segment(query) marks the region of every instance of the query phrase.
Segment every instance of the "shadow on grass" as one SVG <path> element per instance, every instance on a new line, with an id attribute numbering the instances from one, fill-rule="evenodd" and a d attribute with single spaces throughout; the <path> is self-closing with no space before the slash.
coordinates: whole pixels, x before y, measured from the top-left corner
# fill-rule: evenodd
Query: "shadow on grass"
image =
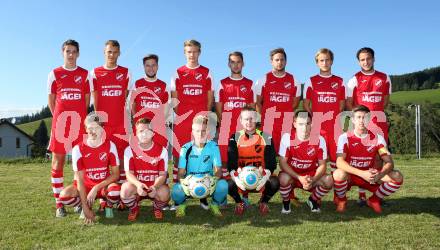
<path id="1" fill-rule="evenodd" d="M 185 218 L 175 218 L 175 211 L 164 211 L 164 220 L 156 220 L 153 216 L 151 204 L 143 204 L 140 214 L 136 222 L 131 222 L 127 221 L 128 211 L 114 211 L 115 218 L 111 219 L 105 219 L 102 215 L 99 223 L 113 225 L 150 224 L 194 225 L 202 227 L 208 230 L 221 228 L 235 224 L 250 225 L 250 226 L 267 228 L 299 225 L 306 221 L 310 221 L 332 223 L 338 223 L 348 221 L 353 221 L 371 218 L 385 217 L 389 215 L 398 214 L 407 215 L 430 214 L 440 219 L 440 211 L 438 207 L 440 203 L 440 198 L 403 197 L 403 198 L 387 200 L 387 206 L 383 208 L 383 213 L 379 215 L 374 213 L 369 207 L 358 207 L 355 200 L 348 200 L 347 211 L 343 214 L 335 213 L 335 207 L 331 201 L 323 201 L 321 209 L 321 213 L 311 213 L 309 207 L 303 202 L 300 207 L 292 207 L 292 213 L 287 215 L 281 214 L 280 211 L 282 206 L 280 202 L 272 202 L 269 204 L 270 208 L 270 213 L 266 216 L 262 217 L 259 213 L 257 204 L 253 204 L 252 207 L 245 211 L 244 216 L 236 216 L 234 213 L 234 204 L 229 203 L 227 208 L 222 211 L 223 217 L 219 218 L 213 217 L 209 211 L 204 210 L 197 204 L 188 204 Z"/>

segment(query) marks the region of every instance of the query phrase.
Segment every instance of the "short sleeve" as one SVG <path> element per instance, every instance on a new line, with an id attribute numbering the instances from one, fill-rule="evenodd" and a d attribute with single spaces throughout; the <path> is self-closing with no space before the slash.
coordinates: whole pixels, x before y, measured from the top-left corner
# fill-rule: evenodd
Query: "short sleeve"
<path id="1" fill-rule="evenodd" d="M 337 154 L 342 154 L 347 153 L 348 138 L 346 133 L 345 133 L 341 135 L 340 135 L 338 139 L 337 152 Z"/>
<path id="2" fill-rule="evenodd" d="M 296 88 L 295 98 L 296 97 L 301 97 L 302 92 L 301 91 L 301 85 L 303 85 L 299 82 L 298 82 L 296 78 L 294 78 L 294 84 Z"/>
<path id="3" fill-rule="evenodd" d="M 219 168 L 222 166 L 221 156 L 220 153 L 218 145 L 214 143 L 213 146 L 213 166 Z"/>
<path id="4" fill-rule="evenodd" d="M 168 151 L 164 148 L 162 148 L 162 151 L 160 157 L 163 161 L 163 163 L 164 165 L 162 170 L 161 171 L 167 172 L 168 160 Z"/>
<path id="5" fill-rule="evenodd" d="M 48 74 L 47 87 L 47 93 L 50 94 L 56 94 L 56 86 L 55 82 L 56 80 L 55 76 L 54 71 L 52 71 Z"/>
<path id="6" fill-rule="evenodd" d="M 378 134 L 377 146 L 379 155 L 381 156 L 386 155 L 390 155 L 390 153 L 388 149 L 387 148 L 387 144 L 383 136 L 379 135 Z"/>
<path id="7" fill-rule="evenodd" d="M 191 146 L 187 146 L 190 144 L 187 145 L 184 145 L 181 149 L 180 153 L 179 158 L 178 168 L 184 168 L 182 169 L 186 168 L 187 162 L 186 155 L 188 148 L 186 148 Z"/>
<path id="8" fill-rule="evenodd" d="M 353 76 L 347 83 L 345 87 L 346 97 L 352 97 L 353 95 L 354 88 L 357 86 L 357 80 L 356 76 Z"/>
<path id="9" fill-rule="evenodd" d="M 340 89 L 338 93 L 338 96 L 339 100 L 345 100 L 346 98 L 346 88 L 344 84 L 341 84 Z"/>
<path id="10" fill-rule="evenodd" d="M 94 86 L 96 78 L 95 71 L 93 70 L 91 70 L 88 75 L 89 76 L 88 79 L 90 88 L 90 92 L 93 92 L 94 91 L 96 87 Z"/>
<path id="11" fill-rule="evenodd" d="M 283 157 L 286 157 L 286 154 L 287 150 L 290 146 L 290 134 L 286 133 L 284 134 L 283 135 L 280 144 L 279 151 L 279 155 Z"/>
<path id="12" fill-rule="evenodd" d="M 133 154 L 132 150 L 129 145 L 124 151 L 124 168 L 125 172 L 133 171 L 134 167 L 130 165 L 132 157 L 133 159 Z"/>
<path id="13" fill-rule="evenodd" d="M 319 139 L 320 139 L 319 144 L 319 148 L 320 152 L 319 156 L 319 160 L 327 160 L 328 156 L 327 155 L 327 149 L 326 142 L 324 138 L 325 137 L 320 136 Z"/>
<path id="14" fill-rule="evenodd" d="M 169 89 L 170 93 L 172 91 L 176 91 L 176 81 L 178 81 L 179 77 L 177 70 L 174 75 L 172 77 L 170 82 Z"/>
<path id="15" fill-rule="evenodd" d="M 128 70 L 127 75 L 127 91 L 128 89 L 130 91 L 134 89 L 134 82 L 132 80 L 132 75 L 130 71 L 131 70 Z"/>
<path id="16" fill-rule="evenodd" d="M 73 171 L 82 171 L 84 168 L 82 161 L 82 155 L 80 151 L 80 149 L 78 145 L 76 145 L 72 150 L 72 165 Z"/>
<path id="17" fill-rule="evenodd" d="M 209 72 L 206 79 L 208 83 L 210 86 L 209 85 L 209 90 L 214 91 L 214 79 L 211 73 L 212 72 Z"/>
<path id="18" fill-rule="evenodd" d="M 388 85 L 388 93 L 385 95 L 391 95 L 392 91 L 392 85 L 390 77 L 388 75 L 386 76 L 387 80 L 386 81 Z"/>
<path id="19" fill-rule="evenodd" d="M 221 97 L 223 93 L 223 86 L 221 82 L 219 82 L 218 86 L 217 84 L 218 88 L 215 92 L 215 102 L 222 102 L 223 100 L 222 101 Z"/>
<path id="20" fill-rule="evenodd" d="M 120 165 L 117 149 L 114 143 L 112 142 L 110 142 L 110 154 L 113 156 L 109 159 L 111 159 L 109 164 L 112 166 L 118 166 Z"/>
<path id="21" fill-rule="evenodd" d="M 255 95 L 257 96 L 261 96 L 262 94 L 262 88 L 266 81 L 266 76 L 264 76 L 264 77 L 258 80 L 257 81 L 255 85 L 254 91 L 255 89 Z"/>
<path id="22" fill-rule="evenodd" d="M 312 98 L 312 94 L 313 88 L 312 90 L 312 85 L 309 81 L 309 83 L 306 83 L 304 87 L 303 99 L 306 99 L 311 100 Z"/>

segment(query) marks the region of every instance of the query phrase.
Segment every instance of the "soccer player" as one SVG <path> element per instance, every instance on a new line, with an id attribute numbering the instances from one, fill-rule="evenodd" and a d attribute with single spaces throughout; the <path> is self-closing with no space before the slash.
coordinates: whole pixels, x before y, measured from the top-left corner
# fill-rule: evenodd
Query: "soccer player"
<path id="1" fill-rule="evenodd" d="M 168 203 L 170 195 L 169 187 L 166 183 L 168 155 L 167 151 L 161 144 L 157 143 L 153 140 L 154 136 L 151 121 L 145 118 L 141 118 L 135 123 L 137 141 L 132 143 L 125 149 L 124 158 L 125 163 L 124 166 L 128 181 L 123 184 L 121 188 L 121 199 L 129 209 L 128 221 L 135 221 L 139 214 L 139 202 L 144 199 L 149 199 L 153 201 L 153 212 L 156 219 L 163 219 L 162 208 Z"/>
<path id="2" fill-rule="evenodd" d="M 256 126 L 257 113 L 255 109 L 251 107 L 244 107 L 240 114 L 240 122 L 243 127 L 243 129 L 233 134 L 230 138 L 228 146 L 228 170 L 237 173 L 238 168 L 242 168 L 246 166 L 253 166 L 258 168 L 261 175 L 265 174 L 265 170 L 269 170 L 272 175 L 277 167 L 276 154 L 271 136 L 257 129 Z M 261 196 L 259 204 L 259 211 L 261 215 L 266 215 L 269 211 L 268 202 L 279 189 L 279 180 L 276 176 L 270 176 L 265 183 Z M 233 179 L 228 179 L 229 195 L 233 198 L 236 203 L 235 212 L 236 215 L 242 215 L 245 210 L 245 204 L 239 193 L 241 193 L 245 196 L 249 191 L 240 190 Z"/>
<path id="3" fill-rule="evenodd" d="M 283 207 L 281 211 L 282 214 L 288 214 L 291 212 L 290 205 L 290 193 L 295 188 L 300 188 L 308 191 L 312 193 L 307 202 L 312 212 L 320 212 L 320 208 L 321 198 L 329 192 L 333 186 L 333 180 L 332 176 L 326 173 L 327 148 L 325 139 L 321 136 L 316 136 L 311 138 L 310 134 L 313 126 L 311 113 L 307 112 L 296 112 L 294 119 L 294 132 L 284 134 L 282 138 L 279 151 L 281 172 L 278 177 L 280 182 L 280 191 L 283 201 Z"/>
<path id="4" fill-rule="evenodd" d="M 370 130 L 383 136 L 386 142 L 388 142 L 388 126 L 386 117 L 384 111 L 389 103 L 389 99 L 392 89 L 392 85 L 389 76 L 384 73 L 378 71 L 374 69 L 375 53 L 373 49 L 366 47 L 359 49 L 356 55 L 362 71 L 357 72 L 347 83 L 347 110 L 352 110 L 352 108 L 359 105 L 363 105 L 369 108 L 372 112 L 372 118 L 370 124 Z M 359 205 L 364 205 L 366 198 L 365 190 L 361 189 L 359 191 Z M 376 163 L 378 167 L 384 164 L 380 161 L 380 157 L 376 156 Z"/>
<path id="5" fill-rule="evenodd" d="M 113 212 L 112 208 L 119 200 L 120 186 L 116 183 L 119 177 L 119 160 L 115 144 L 105 138 L 105 131 L 103 127 L 103 119 L 96 114 L 92 113 L 86 117 L 84 122 L 87 134 L 87 139 L 75 146 L 72 151 L 72 167 L 74 171 L 75 177 L 74 183 L 63 190 L 60 195 L 60 200 L 64 205 L 71 206 L 76 206 L 80 205 L 83 209 L 80 218 L 84 218 L 86 224 L 91 223 L 96 219 L 92 209 L 93 204 L 96 198 L 101 198 L 105 200 L 107 204 L 105 208 L 105 218 L 113 218 Z"/>
<path id="6" fill-rule="evenodd" d="M 337 170 L 333 171 L 334 186 L 337 196 L 336 202 L 337 206 L 336 211 L 342 213 L 346 210 L 346 201 L 347 203 L 346 192 L 353 186 L 357 186 L 365 189 L 373 193 L 371 197 L 367 200 L 367 205 L 373 209 L 376 213 L 382 213 L 381 203 L 381 199 L 392 194 L 398 190 L 403 182 L 403 177 L 401 173 L 394 169 L 394 164 L 391 156 L 387 148 L 387 145 L 383 136 L 368 130 L 368 124 L 370 120 L 370 111 L 368 107 L 361 105 L 356 107 L 352 111 L 352 116 L 351 120 L 354 125 L 354 130 L 343 134 L 339 137 L 337 149 Z M 385 164 L 379 169 L 375 164 L 375 158 L 378 153 Z"/>
<path id="7" fill-rule="evenodd" d="M 53 116 L 50 141 L 48 149 L 52 152 L 51 175 L 51 184 L 56 203 L 56 217 L 63 217 L 67 214 L 59 199 L 59 195 L 64 186 L 64 176 L 63 171 L 66 154 L 70 152 L 73 146 L 80 142 L 85 131 L 82 124 L 87 114 L 87 110 L 90 100 L 90 89 L 87 70 L 77 66 L 77 60 L 79 56 L 79 42 L 69 39 L 62 44 L 61 50 L 64 60 L 63 65 L 51 71 L 48 76 L 47 86 L 48 98 L 48 105 Z"/>
<path id="8" fill-rule="evenodd" d="M 171 78 L 170 90 L 172 99 L 172 103 L 176 117 L 174 120 L 173 155 L 174 162 L 173 173 L 173 181 L 176 182 L 178 181 L 177 175 L 179 163 L 179 153 L 183 144 L 191 140 L 192 121 L 195 116 L 199 114 L 205 114 L 212 109 L 214 99 L 213 88 L 213 79 L 209 69 L 199 64 L 199 57 L 201 53 L 201 44 L 195 40 L 188 40 L 184 42 L 184 53 L 187 61 L 185 65 L 177 69 L 176 74 Z"/>
<path id="9" fill-rule="evenodd" d="M 276 152 L 278 152 L 282 133 L 283 134 L 291 131 L 293 115 L 300 101 L 301 89 L 300 83 L 296 80 L 292 74 L 288 73 L 285 69 L 287 62 L 287 55 L 283 48 L 278 48 L 270 51 L 270 58 L 272 66 L 272 71 L 266 74 L 262 79 L 258 80 L 255 88 L 256 96 L 256 106 L 257 110 L 261 115 L 261 125 L 264 132 L 272 135 Z"/>
<path id="10" fill-rule="evenodd" d="M 134 122 L 135 122 L 142 118 L 145 118 L 151 121 L 151 126 L 155 128 L 155 132 L 153 140 L 154 141 L 167 149 L 168 141 L 166 131 L 166 120 L 168 108 L 167 103 L 169 98 L 169 94 L 167 88 L 167 84 L 163 81 L 157 78 L 158 65 L 159 57 L 154 54 L 149 54 L 143 58 L 143 64 L 145 73 L 145 77 L 139 79 L 135 82 L 134 87 L 131 93 L 132 101 L 132 111 Z"/>
<path id="11" fill-rule="evenodd" d="M 177 207 L 176 212 L 176 217 L 184 217 L 186 207 L 185 200 L 190 197 L 185 194 L 183 185 L 186 177 L 190 175 L 191 176 L 202 177 L 208 175 L 211 182 L 215 181 L 215 188 L 212 193 L 212 201 L 208 207 L 214 216 L 219 217 L 223 216 L 218 206 L 226 200 L 228 192 L 228 183 L 223 179 L 218 179 L 222 176 L 221 165 L 221 161 L 219 149 L 216 143 L 207 139 L 208 135 L 208 117 L 203 115 L 198 115 L 193 119 L 192 128 L 192 132 L 193 140 L 183 145 L 180 153 L 178 177 L 179 182 L 175 184 L 172 189 L 171 195 Z"/>
<path id="12" fill-rule="evenodd" d="M 126 98 L 128 94 L 131 76 L 129 70 L 125 67 L 119 66 L 117 63 L 120 52 L 120 45 L 118 41 L 114 40 L 108 40 L 105 44 L 104 51 L 105 65 L 95 68 L 90 74 L 92 89 L 92 96 L 93 98 L 95 111 L 104 112 L 107 116 L 107 120 L 105 128 L 107 135 L 112 142 L 114 142 L 117 148 L 121 163 L 120 168 L 120 176 L 119 183 L 122 184 L 126 179 L 123 164 L 123 154 L 125 149 L 128 145 L 125 123 L 127 119 L 127 113 L 125 107 Z"/>
<path id="13" fill-rule="evenodd" d="M 255 107 L 253 84 L 253 81 L 247 78 L 242 75 L 242 70 L 244 66 L 243 53 L 236 51 L 230 53 L 228 57 L 228 65 L 231 71 L 230 76 L 221 80 L 219 86 L 219 90 L 215 92 L 216 96 L 216 111 L 220 126 L 218 138 L 218 142 L 220 150 L 222 162 L 223 177 L 228 177 L 227 166 L 227 154 L 228 140 L 232 134 L 241 129 L 236 127 L 241 127 L 238 121 L 242 107 L 248 106 Z"/>

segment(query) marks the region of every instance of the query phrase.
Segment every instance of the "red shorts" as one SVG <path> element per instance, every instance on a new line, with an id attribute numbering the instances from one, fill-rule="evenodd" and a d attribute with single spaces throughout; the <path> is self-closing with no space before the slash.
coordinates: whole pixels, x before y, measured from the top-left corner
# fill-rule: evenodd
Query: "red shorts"
<path id="1" fill-rule="evenodd" d="M 106 194 L 106 187 L 102 188 L 98 191 L 95 199 L 101 198 L 105 198 Z M 94 186 L 91 186 L 85 185 L 86 191 L 86 195 L 88 195 L 91 190 Z M 76 189 L 78 189 L 77 182 L 77 180 L 74 180 L 73 184 Z"/>
<path id="2" fill-rule="evenodd" d="M 297 179 L 292 177 L 291 177 L 293 181 L 292 185 L 294 189 L 295 188 L 299 188 L 304 190 L 302 183 Z M 305 175 L 313 176 L 317 173 L 316 172 L 315 170 L 313 171 L 307 172 L 299 174 L 301 176 L 307 176 Z M 314 189 L 312 188 L 309 190 L 305 190 L 310 192 Z"/>
<path id="3" fill-rule="evenodd" d="M 128 141 L 128 137 L 127 132 L 126 132 L 124 127 L 112 127 L 106 126 L 105 129 L 107 138 L 109 138 L 115 145 L 118 153 L 118 157 L 119 159 L 123 159 L 125 149 L 127 148 L 129 144 Z M 124 162 L 120 162 L 121 167 L 123 163 Z"/>
<path id="4" fill-rule="evenodd" d="M 54 153 L 59 154 L 66 154 L 70 152 L 75 145 L 81 142 L 85 134 L 85 130 L 81 120 L 74 120 L 75 124 L 71 124 L 71 119 L 66 120 L 65 124 L 62 124 L 60 121 L 58 125 L 55 121 L 58 119 L 54 117 L 51 130 L 51 135 L 48 150 Z"/>
<path id="5" fill-rule="evenodd" d="M 380 184 L 374 183 L 376 184 L 371 184 L 362 178 L 356 175 L 350 174 L 347 180 L 348 182 L 348 186 L 347 191 L 351 189 L 352 186 L 357 186 L 361 188 L 365 189 L 371 192 L 374 192 L 379 188 Z M 367 171 L 369 170 L 364 170 Z"/>
<path id="6" fill-rule="evenodd" d="M 182 146 L 188 142 L 191 141 L 192 129 L 192 117 L 188 117 L 188 118 L 184 120 L 180 123 L 179 124 L 175 124 L 173 130 L 174 134 L 173 141 L 173 155 L 177 157 L 179 156 L 180 152 Z"/>

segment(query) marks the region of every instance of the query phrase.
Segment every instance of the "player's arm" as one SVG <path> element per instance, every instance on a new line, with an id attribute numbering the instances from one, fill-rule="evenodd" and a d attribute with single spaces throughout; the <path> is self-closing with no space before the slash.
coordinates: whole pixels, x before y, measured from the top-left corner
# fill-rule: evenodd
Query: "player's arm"
<path id="1" fill-rule="evenodd" d="M 178 101 L 178 96 L 177 91 L 171 91 L 171 95 L 172 101 L 171 99 L 171 104 L 173 108 L 175 113 L 177 113 L 178 108 L 178 104 L 177 99 Z"/>
<path id="2" fill-rule="evenodd" d="M 50 110 L 52 114 L 53 115 L 55 107 L 56 95 L 57 94 L 49 94 L 48 97 L 48 105 Z"/>
<path id="3" fill-rule="evenodd" d="M 86 111 L 88 112 L 88 109 L 90 105 L 90 95 L 91 94 L 87 93 L 85 95 Z"/>
<path id="4" fill-rule="evenodd" d="M 345 109 L 346 104 L 346 100 L 340 100 L 339 103 L 339 112 L 343 112 Z"/>
<path id="5" fill-rule="evenodd" d="M 177 181 L 180 182 L 180 180 L 185 178 L 186 174 L 186 168 L 188 163 L 187 162 L 187 158 L 190 159 L 187 156 L 188 149 L 187 146 L 184 145 L 181 149 L 181 151 L 179 157 L 178 166 Z M 190 145 L 189 147 L 191 147 Z"/>
<path id="6" fill-rule="evenodd" d="M 257 112 L 261 114 L 262 109 L 263 99 L 261 95 L 257 95 L 256 98 L 256 104 L 255 102 L 256 106 L 255 107 Z"/>
<path id="7" fill-rule="evenodd" d="M 82 170 L 80 171 L 74 171 L 75 179 L 77 182 L 77 187 L 78 189 L 81 202 L 81 206 L 84 212 L 85 217 L 84 221 L 86 224 L 93 223 L 95 219 L 95 215 L 94 213 L 88 204 L 87 199 L 87 195 L 83 177 L 84 175 L 84 171 Z"/>
<path id="8" fill-rule="evenodd" d="M 318 167 L 315 174 L 312 178 L 312 184 L 314 184 L 318 181 L 325 175 L 326 171 L 326 165 L 327 161 L 325 160 L 319 160 L 318 163 Z"/>
<path id="9" fill-rule="evenodd" d="M 111 174 L 104 180 L 95 186 L 96 190 L 100 190 L 105 187 L 106 187 L 112 183 L 118 181 L 119 177 L 119 166 L 115 165 L 117 166 L 110 166 L 110 170 Z"/>
<path id="10" fill-rule="evenodd" d="M 390 95 L 385 95 L 384 98 L 384 109 L 386 109 L 389 103 Z"/>
<path id="11" fill-rule="evenodd" d="M 230 138 L 228 144 L 228 152 L 227 150 L 228 158 L 227 164 L 228 172 L 229 172 L 233 170 L 237 170 L 238 168 L 238 150 L 237 143 L 235 139 L 235 134 L 233 134 Z"/>
<path id="12" fill-rule="evenodd" d="M 347 97 L 346 101 L 345 102 L 345 107 L 347 111 L 351 111 L 353 108 L 353 98 L 351 97 Z"/>
<path id="13" fill-rule="evenodd" d="M 163 148 L 161 153 L 160 158 L 161 159 L 159 163 L 162 169 L 163 170 L 159 172 L 159 176 L 156 178 L 154 183 L 153 186 L 155 189 L 161 186 L 162 185 L 166 184 L 167 173 L 168 161 L 168 151 L 164 148 Z"/>
<path id="14" fill-rule="evenodd" d="M 214 91 L 212 90 L 208 90 L 207 93 L 207 111 L 211 111 L 212 109 L 212 108 L 214 101 Z"/>
<path id="15" fill-rule="evenodd" d="M 312 113 L 311 104 L 311 103 L 310 99 L 303 99 L 303 106 L 304 110 L 310 113 Z"/>
<path id="16" fill-rule="evenodd" d="M 383 166 L 381 170 L 378 174 L 376 178 L 375 179 L 376 182 L 381 179 L 385 176 L 392 171 L 393 171 L 394 167 L 394 163 L 392 159 L 391 155 L 382 155 L 381 158 L 383 162 Z"/>
<path id="17" fill-rule="evenodd" d="M 214 175 L 220 179 L 222 176 L 223 175 L 222 170 L 222 162 L 220 152 L 218 145 L 216 145 L 213 151 L 213 165 Z"/>
<path id="18" fill-rule="evenodd" d="M 290 176 L 295 179 L 299 179 L 299 175 L 290 167 L 288 165 L 287 160 L 284 156 L 280 156 L 279 159 L 279 164 L 282 171 L 286 173 Z"/>
<path id="19" fill-rule="evenodd" d="M 215 105 L 217 117 L 218 119 L 218 123 L 221 124 L 222 112 L 223 103 L 221 102 L 216 102 L 216 107 Z"/>
<path id="20" fill-rule="evenodd" d="M 98 109 L 98 91 L 92 91 L 92 96 L 94 104 L 94 110 L 97 111 Z"/>
<path id="21" fill-rule="evenodd" d="M 296 110 L 296 109 L 298 106 L 300 101 L 300 97 L 294 97 L 293 100 L 292 105 L 292 109 L 295 110 Z"/>
<path id="22" fill-rule="evenodd" d="M 358 170 L 360 169 L 353 167 L 345 160 L 346 158 L 346 154 L 344 153 L 338 153 L 337 156 L 336 164 L 337 168 L 342 170 L 350 174 L 352 174 L 360 177 L 369 182 L 370 182 L 370 178 L 371 174 L 369 171 Z"/>

